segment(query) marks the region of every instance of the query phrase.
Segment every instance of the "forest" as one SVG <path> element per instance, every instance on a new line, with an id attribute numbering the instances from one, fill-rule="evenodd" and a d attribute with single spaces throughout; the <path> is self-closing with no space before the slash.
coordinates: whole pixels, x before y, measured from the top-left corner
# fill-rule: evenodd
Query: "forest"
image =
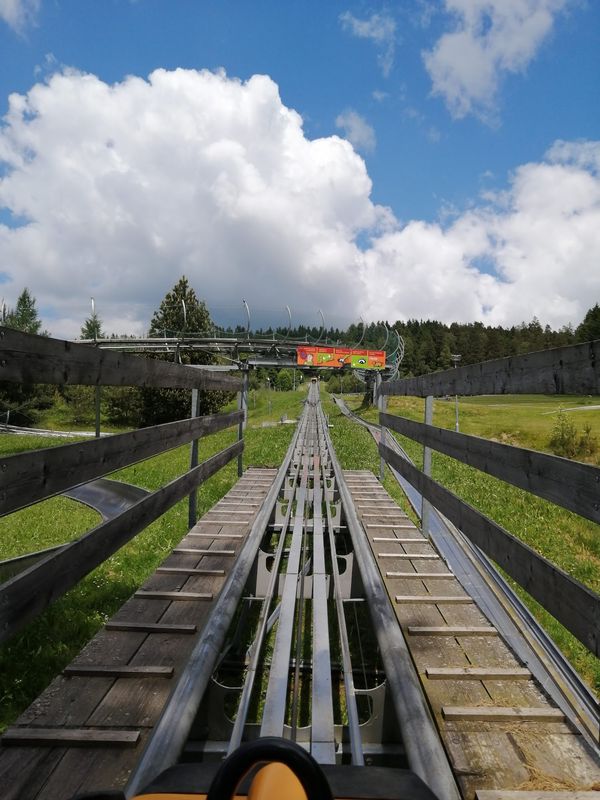
<path id="1" fill-rule="evenodd" d="M 576 328 L 568 324 L 557 331 L 541 324 L 537 318 L 511 327 L 487 326 L 480 322 L 446 324 L 435 320 L 382 321 L 350 326 L 346 329 L 330 328 L 325 330 L 301 325 L 292 329 L 270 328 L 253 331 L 253 335 L 358 347 L 381 350 L 387 341 L 387 352 L 392 352 L 397 346 L 395 330 L 404 342 L 404 354 L 399 374 L 409 377 L 452 367 L 452 355 L 459 355 L 461 365 L 600 339 L 600 305 L 596 302 Z M 58 391 L 51 387 L 10 385 L 0 383 L 0 421 L 29 425 L 39 422 L 43 411 L 62 404 L 75 424 L 90 424 L 94 418 L 94 400 L 92 387 L 65 387 Z M 189 412 L 189 399 L 186 392 L 175 390 L 123 389 L 114 387 L 103 390 L 102 405 L 103 416 L 108 425 L 129 426 L 150 425 L 186 416 Z M 201 300 L 183 275 L 162 300 L 149 323 L 148 336 L 206 336 L 245 333 L 243 327 L 220 329 L 216 326 L 205 303 Z M 34 296 L 26 287 L 20 295 L 14 308 L 3 310 L 3 325 L 30 333 L 52 335 L 42 327 Z M 287 390 L 298 384 L 291 369 L 258 369 L 251 374 L 250 382 L 251 390 L 267 384 L 274 389 Z M 89 339 L 117 337 L 118 332 L 106 332 L 98 315 L 93 313 L 82 322 L 80 339 Z M 355 391 L 361 388 L 355 377 L 350 373 L 342 375 L 327 375 L 330 390 Z M 212 398 L 203 398 L 201 413 L 216 411 L 229 397 L 214 392 Z M 183 363 L 207 363 L 211 356 L 183 353 Z"/>

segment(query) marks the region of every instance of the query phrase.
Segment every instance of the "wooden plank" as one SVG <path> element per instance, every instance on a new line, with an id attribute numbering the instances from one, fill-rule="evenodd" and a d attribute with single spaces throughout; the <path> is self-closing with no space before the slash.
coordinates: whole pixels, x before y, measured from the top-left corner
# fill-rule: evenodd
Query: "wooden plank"
<path id="1" fill-rule="evenodd" d="M 464 395 L 462 396 L 509 394 L 549 394 L 600 395 L 600 339 L 591 342 L 493 360 L 446 370 L 417 377 L 382 383 L 381 394 L 390 396 L 395 395 L 425 397 L 429 396 Z"/>
<path id="2" fill-rule="evenodd" d="M 246 510 L 220 510 L 216 508 L 210 508 L 206 515 L 224 514 L 229 516 L 229 517 L 236 514 L 252 516 L 256 511 Z"/>
<path id="3" fill-rule="evenodd" d="M 177 591 L 161 591 L 139 590 L 135 593 L 135 597 L 139 597 L 147 599 L 166 599 L 174 601 L 197 600 L 209 601 L 213 599 L 213 593 L 204 593 Z"/>
<path id="4" fill-rule="evenodd" d="M 204 576 L 215 575 L 224 575 L 226 570 L 220 569 L 208 569 L 196 568 L 174 567 L 160 567 L 155 571 L 158 573 L 182 574 Z"/>
<path id="5" fill-rule="evenodd" d="M 5 640 L 77 583 L 83 577 L 100 564 L 170 507 L 188 495 L 198 486 L 241 453 L 243 449 L 243 442 L 237 442 L 155 492 L 145 497 L 126 511 L 94 528 L 86 534 L 4 584 L 0 588 L 0 641 Z"/>
<path id="6" fill-rule="evenodd" d="M 488 626 L 408 626 L 408 633 L 412 635 L 429 636 L 497 636 L 498 632 L 494 627 Z"/>
<path id="7" fill-rule="evenodd" d="M 416 441 L 538 496 L 596 522 L 600 522 L 600 505 L 598 498 L 600 471 L 599 467 L 527 449 L 500 443 L 387 414 L 380 414 L 380 424 Z"/>
<path id="8" fill-rule="evenodd" d="M 172 553 L 179 553 L 192 554 L 200 556 L 212 555 L 213 556 L 234 556 L 236 551 L 230 550 L 212 550 L 204 548 L 175 548 Z"/>
<path id="9" fill-rule="evenodd" d="M 437 554 L 426 553 L 422 554 L 414 553 L 406 554 L 408 553 L 379 553 L 376 555 L 380 558 L 396 558 L 400 559 L 421 560 L 425 559 L 434 560 L 439 560 L 440 556 Z"/>
<path id="10" fill-rule="evenodd" d="M 139 622 L 126 622 L 110 621 L 106 623 L 105 628 L 109 630 L 122 631 L 132 631 L 148 633 L 185 634 L 194 634 L 198 627 L 194 624 L 151 623 Z"/>
<path id="11" fill-rule="evenodd" d="M 429 579 L 442 579 L 455 578 L 454 574 L 450 572 L 431 573 L 413 572 L 403 572 L 389 571 L 385 573 L 387 578 L 406 578 Z"/>
<path id="12" fill-rule="evenodd" d="M 364 528 L 373 528 L 396 529 L 410 529 L 412 528 L 416 530 L 416 526 L 411 521 L 406 523 L 397 523 L 393 524 L 385 523 L 364 523 Z"/>
<path id="13" fill-rule="evenodd" d="M 13 382 L 79 385 L 148 386 L 160 388 L 180 388 L 208 390 L 240 391 L 242 383 L 239 378 L 188 366 L 101 349 L 97 347 L 29 334 L 0 326 L 0 379 Z"/>
<path id="14" fill-rule="evenodd" d="M 474 603 L 473 599 L 466 595 L 460 595 L 456 596 L 448 595 L 434 595 L 429 594 L 425 595 L 396 595 L 395 601 L 401 604 L 405 603 L 424 604 L 469 604 Z"/>
<path id="15" fill-rule="evenodd" d="M 600 596 L 570 576 L 480 512 L 464 502 L 457 496 L 423 473 L 383 444 L 379 449 L 386 462 L 390 464 L 477 546 L 503 569 L 536 600 L 584 644 L 595 656 L 600 657 Z"/>
<path id="16" fill-rule="evenodd" d="M 135 747 L 140 737 L 140 731 L 135 731 L 79 728 L 81 729 L 65 728 L 25 728 L 11 727 L 5 732 L 2 738 L 3 746 L 44 746 L 93 747 L 102 746 Z"/>
<path id="17" fill-rule="evenodd" d="M 381 542 L 408 543 L 415 543 L 430 544 L 429 540 L 419 535 L 420 536 L 399 538 L 393 537 L 372 537 L 371 542 Z"/>
<path id="18" fill-rule="evenodd" d="M 513 722 L 517 720 L 541 722 L 563 722 L 565 718 L 564 714 L 558 709 L 549 707 L 529 708 L 525 707 L 515 707 L 509 708 L 488 706 L 474 707 L 442 706 L 443 717 L 447 720 L 463 720 L 492 722 L 497 721 L 508 721 Z"/>
<path id="19" fill-rule="evenodd" d="M 445 668 L 427 668 L 425 671 L 426 676 L 431 680 L 511 680 L 528 680 L 532 678 L 531 672 L 525 668 L 511 668 L 477 667 L 449 667 Z"/>
<path id="20" fill-rule="evenodd" d="M 240 422 L 241 411 L 187 419 L 121 434 L 17 454 L 3 458 L 0 473 L 0 515 L 29 505 L 106 474 L 122 467 L 133 464 L 157 454 L 189 442 L 196 438 L 225 429 Z"/>
<path id="21" fill-rule="evenodd" d="M 63 669 L 63 674 L 67 676 L 92 677 L 138 678 L 151 677 L 172 677 L 173 673 L 173 667 L 157 666 L 134 666 L 130 665 L 120 666 L 90 665 L 83 665 L 71 664 Z"/>
<path id="22" fill-rule="evenodd" d="M 202 533 L 190 531 L 186 536 L 186 538 L 189 536 L 195 537 L 215 539 L 241 539 L 245 538 L 244 534 L 218 533 L 219 534 L 211 533 Z"/>

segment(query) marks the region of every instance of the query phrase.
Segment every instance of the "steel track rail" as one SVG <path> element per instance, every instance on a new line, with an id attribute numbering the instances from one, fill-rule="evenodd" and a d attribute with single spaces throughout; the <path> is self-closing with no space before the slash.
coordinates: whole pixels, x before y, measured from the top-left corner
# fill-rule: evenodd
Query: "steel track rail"
<path id="1" fill-rule="evenodd" d="M 599 710 L 596 698 L 554 642 L 489 559 L 464 536 L 452 523 L 432 507 L 429 526 L 431 539 L 458 579 L 477 603 L 493 625 L 510 645 L 518 657 L 529 669 L 548 694 L 599 756 Z M 421 517 L 422 496 L 406 479 L 390 466 L 390 470 L 405 493 L 416 514 Z M 335 402 L 344 415 L 366 428 L 378 443 L 382 426 L 368 422 L 350 410 L 342 400 L 336 397 Z M 387 435 L 385 443 L 409 462 L 413 462 L 394 436 Z"/>
<path id="2" fill-rule="evenodd" d="M 319 406 L 319 411 L 323 418 L 323 428 L 338 489 L 361 575 L 371 617 L 382 659 L 410 768 L 427 784 L 440 800 L 460 800 L 461 796 L 436 727 L 422 690 L 411 656 L 382 581 L 365 533 L 360 523 L 340 465 L 335 454 L 324 419 L 324 413 Z"/>
<path id="3" fill-rule="evenodd" d="M 213 611 L 150 737 L 142 756 L 130 776 L 125 791 L 126 798 L 132 797 L 160 773 L 177 762 L 182 752 L 205 691 L 218 659 L 229 627 L 250 572 L 296 450 L 301 428 L 298 426 L 273 483 L 256 518 L 246 541 L 222 589 Z"/>

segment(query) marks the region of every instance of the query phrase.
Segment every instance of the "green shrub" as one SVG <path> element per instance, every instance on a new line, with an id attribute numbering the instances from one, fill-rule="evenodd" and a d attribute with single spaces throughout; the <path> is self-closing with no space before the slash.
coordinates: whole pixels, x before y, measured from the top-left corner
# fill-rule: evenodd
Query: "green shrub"
<path id="1" fill-rule="evenodd" d="M 560 408 L 549 442 L 549 446 L 556 455 L 572 459 L 589 457 L 597 453 L 598 445 L 596 437 L 592 435 L 592 429 L 590 424 L 584 425 L 583 432 L 580 436 L 576 427 L 564 410 Z"/>
<path id="2" fill-rule="evenodd" d="M 549 444 L 555 454 L 567 458 L 575 458 L 578 452 L 577 430 L 574 424 L 562 408 L 560 409 L 553 429 Z"/>

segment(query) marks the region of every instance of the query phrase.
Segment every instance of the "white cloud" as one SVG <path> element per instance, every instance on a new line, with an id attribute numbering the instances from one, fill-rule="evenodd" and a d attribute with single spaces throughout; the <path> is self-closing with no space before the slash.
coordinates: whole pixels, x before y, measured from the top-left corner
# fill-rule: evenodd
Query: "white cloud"
<path id="1" fill-rule="evenodd" d="M 502 77 L 507 73 L 523 72 L 551 32 L 555 16 L 572 0 L 445 0 L 446 11 L 453 16 L 453 29 L 442 35 L 431 50 L 423 53 L 424 62 L 433 83 L 433 93 L 442 96 L 453 117 L 460 118 L 472 113 L 487 121 L 494 121 L 497 95 Z"/>
<path id="2" fill-rule="evenodd" d="M 379 236 L 365 255 L 362 267 L 363 280 L 369 291 L 369 306 L 364 312 L 374 318 L 434 317 L 446 321 L 482 320 L 490 324 L 509 325 L 531 320 L 534 315 L 554 327 L 581 320 L 585 313 L 600 297 L 600 142 L 559 142 L 551 148 L 543 162 L 524 165 L 516 171 L 507 190 L 497 195 L 493 205 L 484 205 L 459 215 L 448 226 L 412 221 L 401 230 Z M 493 267 L 494 274 L 480 271 L 481 263 Z"/>
<path id="3" fill-rule="evenodd" d="M 41 0 L 0 0 L 0 19 L 4 20 L 7 24 L 17 32 L 22 33 L 27 26 L 35 23 L 39 9 L 41 4 Z"/>
<path id="4" fill-rule="evenodd" d="M 337 116 L 335 123 L 337 127 L 344 131 L 345 136 L 357 150 L 362 150 L 366 152 L 374 152 L 376 145 L 376 136 L 373 127 L 367 122 L 365 118 L 352 109 L 348 109 Z"/>
<path id="5" fill-rule="evenodd" d="M 14 228 L 0 223 L 0 270 L 8 276 L 1 291 L 10 306 L 26 285 L 37 299 L 46 326 L 56 336 L 77 336 L 93 295 L 107 331 L 141 333 L 165 293 L 184 272 L 210 308 L 239 306 L 245 297 L 252 308 L 271 308 L 277 317 L 288 303 L 299 321 L 297 310 L 324 308 L 327 320 L 388 319 L 423 317 L 511 325 L 536 316 L 554 326 L 578 322 L 600 296 L 600 142 L 556 142 L 540 162 L 519 166 L 504 189 L 435 224 L 415 219 L 402 226 L 391 213 L 370 201 L 371 183 L 364 164 L 349 142 L 336 136 L 308 141 L 299 115 L 282 104 L 276 85 L 266 76 L 255 76 L 243 84 L 220 73 L 156 70 L 147 81 L 133 77 L 109 86 L 94 76 L 63 72 L 32 88 L 26 96 L 12 95 L 0 135 L 0 205 L 22 221 Z"/>
<path id="6" fill-rule="evenodd" d="M 35 85 L 26 96 L 13 94 L 0 136 L 0 158 L 8 167 L 8 175 L 0 181 L 0 204 L 29 222 L 15 229 L 0 225 L 0 263 L 12 280 L 1 288 L 10 304 L 25 285 L 38 297 L 38 307 L 50 309 L 59 319 L 72 319 L 75 333 L 89 310 L 89 295 L 94 295 L 100 317 L 121 320 L 119 329 L 131 328 L 134 320 L 143 320 L 182 273 L 187 274 L 199 293 L 213 306 L 235 305 L 247 298 L 251 306 L 317 308 L 326 295 L 332 313 L 356 305 L 360 291 L 349 285 L 338 299 L 338 284 L 355 258 L 354 235 L 376 224 L 382 213 L 369 200 L 371 185 L 364 163 L 349 143 L 338 137 L 309 141 L 304 135 L 300 115 L 282 105 L 276 85 L 266 76 L 255 76 L 245 83 L 209 72 L 156 70 L 147 81 L 133 77 L 111 87 L 92 75 L 56 74 L 47 83 Z M 58 326 L 48 319 L 46 327 L 58 334 Z"/>
<path id="7" fill-rule="evenodd" d="M 339 16 L 343 29 L 360 38 L 366 38 L 374 42 L 378 50 L 378 63 L 385 77 L 389 76 L 393 65 L 396 39 L 396 22 L 389 14 L 381 13 L 375 13 L 365 20 L 361 20 L 353 16 L 350 11 L 346 11 Z"/>

